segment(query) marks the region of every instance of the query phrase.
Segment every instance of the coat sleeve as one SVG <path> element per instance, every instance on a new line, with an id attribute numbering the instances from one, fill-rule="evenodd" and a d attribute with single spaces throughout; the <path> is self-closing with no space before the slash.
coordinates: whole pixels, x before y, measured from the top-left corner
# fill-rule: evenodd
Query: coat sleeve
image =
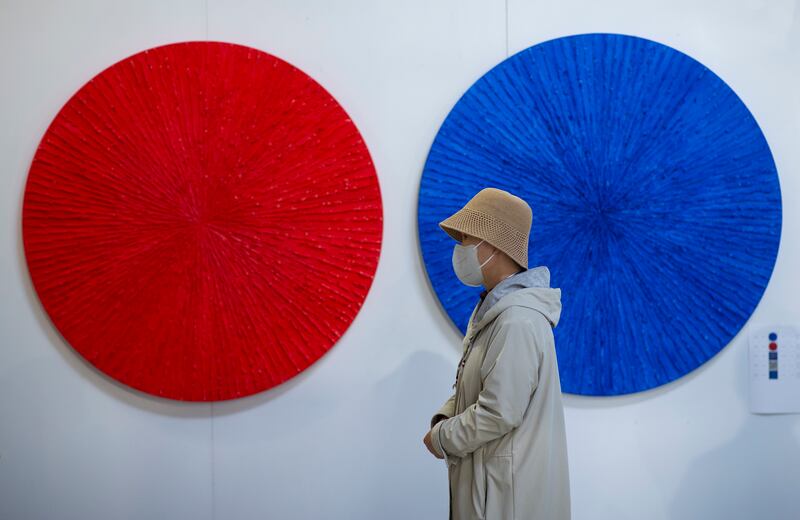
<path id="1" fill-rule="evenodd" d="M 540 350 L 535 343 L 534 324 L 524 319 L 513 319 L 500 324 L 494 338 L 491 339 L 485 362 L 493 363 L 487 369 L 477 401 L 459 414 L 436 424 L 431 433 L 434 448 L 451 457 L 463 457 L 485 444 L 505 434 L 520 424 L 531 397 L 537 386 L 539 368 L 541 361 Z"/>
<path id="2" fill-rule="evenodd" d="M 453 393 L 444 403 L 435 414 L 431 417 L 431 428 L 438 422 L 439 416 L 443 416 L 445 418 L 449 418 L 453 416 L 455 411 L 455 393 Z"/>

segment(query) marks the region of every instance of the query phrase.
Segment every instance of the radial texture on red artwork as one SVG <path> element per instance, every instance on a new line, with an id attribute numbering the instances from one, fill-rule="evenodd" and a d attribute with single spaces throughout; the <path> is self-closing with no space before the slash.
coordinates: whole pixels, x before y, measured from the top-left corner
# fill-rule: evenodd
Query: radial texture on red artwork
<path id="1" fill-rule="evenodd" d="M 184 42 L 149 49 L 116 63 L 93 78 L 68 101 L 50 125 L 37 150 L 27 180 L 22 213 L 23 243 L 32 282 L 47 314 L 68 343 L 100 371 L 129 386 L 157 396 L 186 401 L 217 401 L 250 395 L 282 383 L 307 368 L 334 345 L 355 318 L 372 283 L 382 240 L 382 204 L 376 173 L 366 145 L 346 112 L 323 87 L 290 63 L 256 49 L 223 42 Z"/>

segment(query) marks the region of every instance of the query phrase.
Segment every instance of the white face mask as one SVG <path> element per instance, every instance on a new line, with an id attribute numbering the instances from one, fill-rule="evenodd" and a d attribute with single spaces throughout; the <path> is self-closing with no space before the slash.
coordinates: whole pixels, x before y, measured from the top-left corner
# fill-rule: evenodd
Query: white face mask
<path id="1" fill-rule="evenodd" d="M 485 241 L 483 240 L 476 245 L 466 246 L 460 244 L 456 244 L 453 251 L 452 261 L 454 270 L 457 276 L 462 283 L 468 286 L 476 287 L 482 285 L 484 281 L 483 274 L 481 269 L 496 253 L 496 251 L 480 265 L 477 253 L 478 246 Z"/>

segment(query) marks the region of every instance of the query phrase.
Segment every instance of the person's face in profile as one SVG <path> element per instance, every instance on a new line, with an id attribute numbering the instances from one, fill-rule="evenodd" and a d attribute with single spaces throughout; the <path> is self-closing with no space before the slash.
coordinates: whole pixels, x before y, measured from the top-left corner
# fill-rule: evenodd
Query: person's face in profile
<path id="1" fill-rule="evenodd" d="M 466 234 L 462 234 L 462 240 L 460 243 L 465 246 L 473 246 L 482 243 L 478 247 L 477 254 L 479 263 L 483 264 L 485 260 L 491 256 L 495 249 L 492 245 L 485 241 L 481 243 L 482 239 Z"/>

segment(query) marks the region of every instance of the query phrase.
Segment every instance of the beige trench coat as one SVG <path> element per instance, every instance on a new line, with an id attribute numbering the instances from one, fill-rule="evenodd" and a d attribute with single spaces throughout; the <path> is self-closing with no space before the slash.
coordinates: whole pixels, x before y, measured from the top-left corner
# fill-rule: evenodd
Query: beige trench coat
<path id="1" fill-rule="evenodd" d="M 435 451 L 444 456 L 447 464 L 450 490 L 450 518 L 457 520 L 561 520 L 570 518 L 570 498 L 566 436 L 560 385 L 552 328 L 557 325 L 561 311 L 560 288 L 526 287 L 514 291 L 502 297 L 488 310 L 477 324 L 472 324 L 480 302 L 473 312 L 463 344 L 466 361 L 457 376 L 455 392 L 433 416 L 431 438 Z M 436 422 L 440 413 L 448 418 Z"/>

